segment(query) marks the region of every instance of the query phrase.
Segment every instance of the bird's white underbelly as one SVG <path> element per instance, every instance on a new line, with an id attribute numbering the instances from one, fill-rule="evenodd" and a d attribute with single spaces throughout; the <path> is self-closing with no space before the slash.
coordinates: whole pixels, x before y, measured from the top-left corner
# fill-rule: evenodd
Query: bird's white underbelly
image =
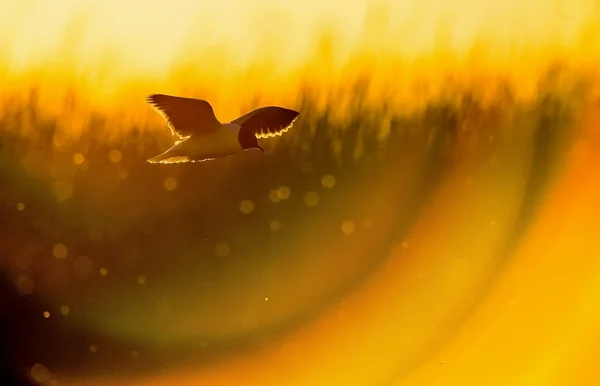
<path id="1" fill-rule="evenodd" d="M 217 158 L 233 154 L 243 150 L 238 138 L 239 125 L 225 124 L 222 129 L 200 135 L 191 137 L 177 145 L 177 151 L 184 155 L 196 158 Z"/>

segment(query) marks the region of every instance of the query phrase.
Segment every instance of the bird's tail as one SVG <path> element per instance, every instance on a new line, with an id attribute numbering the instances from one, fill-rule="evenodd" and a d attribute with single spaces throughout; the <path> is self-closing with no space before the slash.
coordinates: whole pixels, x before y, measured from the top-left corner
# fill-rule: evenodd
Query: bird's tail
<path id="1" fill-rule="evenodd" d="M 181 163 L 190 162 L 189 156 L 185 156 L 175 155 L 168 151 L 166 152 L 151 158 L 146 161 L 154 164 L 158 163 L 162 164 Z"/>
<path id="2" fill-rule="evenodd" d="M 146 161 L 154 164 L 158 163 L 163 164 L 180 163 L 185 162 L 189 162 L 188 156 L 181 155 L 180 144 L 184 141 L 177 141 L 173 146 L 163 153 L 151 158 Z"/>
<path id="3" fill-rule="evenodd" d="M 147 160 L 147 162 L 152 163 L 163 163 L 166 159 L 172 157 L 168 154 L 167 153 L 169 152 L 166 152 L 151 158 Z"/>

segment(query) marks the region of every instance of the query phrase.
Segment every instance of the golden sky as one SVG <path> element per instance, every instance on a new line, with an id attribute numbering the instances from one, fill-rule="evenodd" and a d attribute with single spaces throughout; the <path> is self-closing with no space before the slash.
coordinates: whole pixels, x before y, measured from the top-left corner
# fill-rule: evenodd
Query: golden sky
<path id="1" fill-rule="evenodd" d="M 75 0 L 24 0 L 0 4 L 0 70 L 4 94 L 27 94 L 29 87 L 37 86 L 48 110 L 71 87 L 85 94 L 87 102 L 106 111 L 130 104 L 137 106 L 142 95 L 156 91 L 206 97 L 215 105 L 218 116 L 233 117 L 241 111 L 240 101 L 259 95 L 263 102 L 294 104 L 300 86 L 308 84 L 319 91 L 348 83 L 347 79 L 366 71 L 379 88 L 393 89 L 402 106 L 408 106 L 413 99 L 412 83 L 417 79 L 426 79 L 439 88 L 442 79 L 452 72 L 456 80 L 475 88 L 491 87 L 489 76 L 503 75 L 511 79 L 516 90 L 526 97 L 534 95 L 537 79 L 552 61 L 593 69 L 600 58 L 600 35 L 594 21 L 600 18 L 597 0 L 518 1 L 510 0 L 485 2 L 474 0 L 375 1 L 267 0 L 252 2 L 241 0 L 204 1 L 176 0 L 157 2 L 134 0 L 79 1 Z"/>
<path id="2" fill-rule="evenodd" d="M 409 1 L 347 1 L 294 0 L 249 2 L 244 0 L 224 0 L 217 2 L 175 0 L 164 2 L 109 0 L 101 2 L 68 0 L 46 1 L 25 0 L 17 2 L 4 2 L 0 9 L 0 48 L 5 66 L 16 72 L 48 65 L 74 71 L 92 73 L 105 66 L 118 73 L 125 73 L 129 76 L 163 76 L 171 70 L 175 61 L 192 60 L 208 70 L 237 68 L 264 63 L 288 69 L 315 60 L 312 54 L 318 35 L 328 31 L 332 35 L 335 57 L 342 62 L 352 53 L 362 49 L 381 56 L 399 56 L 408 59 L 442 50 L 462 56 L 476 44 L 492 52 L 499 61 L 532 51 L 556 52 L 561 49 L 587 56 L 598 54 L 598 44 L 582 47 L 582 39 L 586 33 L 596 35 L 591 26 L 598 11 L 595 0 L 557 1 L 534 0 L 526 2 L 514 0 L 484 2 L 473 0 L 445 1 L 441 0 Z"/>

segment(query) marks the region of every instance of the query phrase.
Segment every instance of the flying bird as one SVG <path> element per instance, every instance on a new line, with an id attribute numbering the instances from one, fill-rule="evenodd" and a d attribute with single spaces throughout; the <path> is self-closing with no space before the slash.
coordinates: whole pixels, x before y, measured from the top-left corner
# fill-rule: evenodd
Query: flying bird
<path id="1" fill-rule="evenodd" d="M 298 117 L 299 112 L 281 107 L 273 106 L 262 107 L 251 111 L 228 123 L 222 123 L 216 118 L 212 106 L 205 100 L 159 94 L 152 94 L 145 99 L 164 119 L 171 130 L 172 134 L 179 137 L 175 144 L 165 152 L 146 161 L 150 163 L 160 163 L 164 164 L 207 161 L 235 154 L 242 151 L 253 149 L 264 150 L 258 143 L 258 139 L 279 136 L 288 131 Z"/>

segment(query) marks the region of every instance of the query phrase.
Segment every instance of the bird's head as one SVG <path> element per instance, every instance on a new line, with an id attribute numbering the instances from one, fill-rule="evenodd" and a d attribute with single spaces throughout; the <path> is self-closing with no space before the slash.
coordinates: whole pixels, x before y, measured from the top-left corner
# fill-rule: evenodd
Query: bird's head
<path id="1" fill-rule="evenodd" d="M 250 131 L 241 129 L 239 132 L 239 140 L 240 144 L 244 150 L 251 149 L 258 149 L 262 151 L 262 153 L 266 151 L 258 144 L 258 140 L 254 134 Z"/>

